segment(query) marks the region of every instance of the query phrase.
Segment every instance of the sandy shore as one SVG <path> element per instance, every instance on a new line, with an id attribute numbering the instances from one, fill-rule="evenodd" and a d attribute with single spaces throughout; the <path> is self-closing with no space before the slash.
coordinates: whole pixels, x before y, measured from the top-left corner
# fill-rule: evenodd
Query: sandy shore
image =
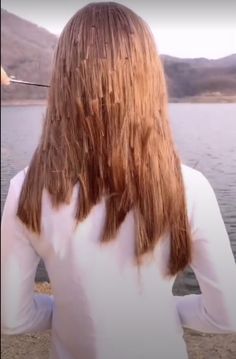
<path id="1" fill-rule="evenodd" d="M 186 341 L 189 354 L 189 359 L 236 359 L 236 334 L 219 335 L 207 334 L 186 330 L 184 337 Z M 1 359 L 48 359 L 49 355 L 50 339 L 50 332 L 45 332 L 44 334 L 40 334 L 17 336 L 1 336 Z M 42 293 L 51 293 L 50 285 L 46 282 L 36 284 L 36 291 Z M 162 359 L 166 358 L 158 358 Z"/>

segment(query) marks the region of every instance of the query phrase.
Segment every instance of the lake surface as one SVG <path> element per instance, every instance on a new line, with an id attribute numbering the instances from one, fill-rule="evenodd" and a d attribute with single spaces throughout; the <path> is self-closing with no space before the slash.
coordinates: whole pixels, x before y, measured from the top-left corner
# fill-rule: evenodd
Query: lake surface
<path id="1" fill-rule="evenodd" d="M 222 213 L 230 239 L 235 258 L 236 258 L 236 104 L 170 104 L 170 118 L 176 143 L 184 163 L 201 171 L 209 180 L 215 190 Z M 1 167 L 2 174 L 1 179 L 1 210 L 7 194 L 10 179 L 20 170 L 28 164 L 38 141 L 42 126 L 45 107 L 41 106 L 23 106 L 7 107 L 1 109 L 2 114 L 1 149 L 1 154 L 2 158 Z M 179 283 L 187 290 L 197 289 L 193 274 L 188 270 Z M 41 265 L 37 275 L 38 280 L 46 279 L 45 273 Z"/>

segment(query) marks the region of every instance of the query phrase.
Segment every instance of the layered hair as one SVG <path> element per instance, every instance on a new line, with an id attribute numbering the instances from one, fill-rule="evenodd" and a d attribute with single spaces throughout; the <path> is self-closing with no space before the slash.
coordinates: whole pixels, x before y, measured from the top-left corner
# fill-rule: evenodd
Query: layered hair
<path id="1" fill-rule="evenodd" d="M 42 135 L 27 172 L 20 196 L 17 215 L 28 228 L 39 234 L 41 230 L 41 219 L 42 193 L 45 188 L 50 195 L 52 203 L 55 208 L 64 203 L 69 203 L 74 186 L 79 183 L 76 217 L 77 222 L 83 221 L 97 203 L 105 198 L 107 212 L 102 241 L 112 241 L 128 212 L 132 210 L 135 216 L 136 230 L 135 252 L 138 260 L 145 254 L 152 251 L 157 243 L 166 233 L 170 233 L 170 247 L 169 274 L 173 275 L 184 269 L 191 259 L 191 238 L 186 206 L 185 193 L 181 169 L 181 163 L 174 145 L 168 118 L 166 84 L 161 61 L 157 51 L 153 37 L 146 23 L 130 9 L 115 3 L 92 3 L 83 8 L 72 17 L 61 34 L 56 51 L 48 98 L 48 103 Z"/>

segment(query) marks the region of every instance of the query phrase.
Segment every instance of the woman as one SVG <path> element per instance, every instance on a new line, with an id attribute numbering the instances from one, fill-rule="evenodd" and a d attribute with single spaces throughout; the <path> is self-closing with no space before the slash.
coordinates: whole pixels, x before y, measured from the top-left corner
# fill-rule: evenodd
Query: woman
<path id="1" fill-rule="evenodd" d="M 4 334 L 15 334 L 52 329 L 52 342 L 51 359 L 118 359 L 187 358 L 182 326 L 206 332 L 221 333 L 236 331 L 236 290 L 235 286 L 236 268 L 229 241 L 214 192 L 205 177 L 199 172 L 181 164 L 173 142 L 168 120 L 166 84 L 161 63 L 151 34 L 143 20 L 127 8 L 115 3 L 94 3 L 83 8 L 69 21 L 59 39 L 49 93 L 48 104 L 42 136 L 28 169 L 17 174 L 11 181 L 2 221 L 2 326 Z M 172 297 L 172 287 L 176 277 L 188 265 L 192 265 L 203 294 Z M 41 257 L 45 262 L 54 296 L 33 294 L 35 272 Z"/>

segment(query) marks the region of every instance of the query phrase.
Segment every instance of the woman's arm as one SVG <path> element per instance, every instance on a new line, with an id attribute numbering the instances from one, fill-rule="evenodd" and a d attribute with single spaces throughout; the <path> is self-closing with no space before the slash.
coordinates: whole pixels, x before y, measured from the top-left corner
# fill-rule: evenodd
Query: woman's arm
<path id="1" fill-rule="evenodd" d="M 191 266 L 199 283 L 202 294 L 198 295 L 191 294 L 182 297 L 176 296 L 175 299 L 182 326 L 204 332 L 219 333 L 232 332 L 236 332 L 236 265 L 231 248 L 230 243 L 215 194 L 207 179 L 200 172 L 198 182 L 199 186 L 195 195 L 196 199 L 194 204 L 192 220 L 193 232 L 193 257 Z"/>
<path id="2" fill-rule="evenodd" d="M 40 258 L 34 250 L 27 236 L 29 232 L 21 222 L 16 215 L 19 191 L 14 188 L 15 184 L 12 180 L 11 182 L 2 217 L 1 238 L 1 328 L 3 334 L 20 334 L 35 331 L 40 331 L 51 328 L 51 323 L 53 307 L 53 300 L 51 296 L 45 295 L 38 295 L 34 294 L 34 283 L 36 271 Z"/>

